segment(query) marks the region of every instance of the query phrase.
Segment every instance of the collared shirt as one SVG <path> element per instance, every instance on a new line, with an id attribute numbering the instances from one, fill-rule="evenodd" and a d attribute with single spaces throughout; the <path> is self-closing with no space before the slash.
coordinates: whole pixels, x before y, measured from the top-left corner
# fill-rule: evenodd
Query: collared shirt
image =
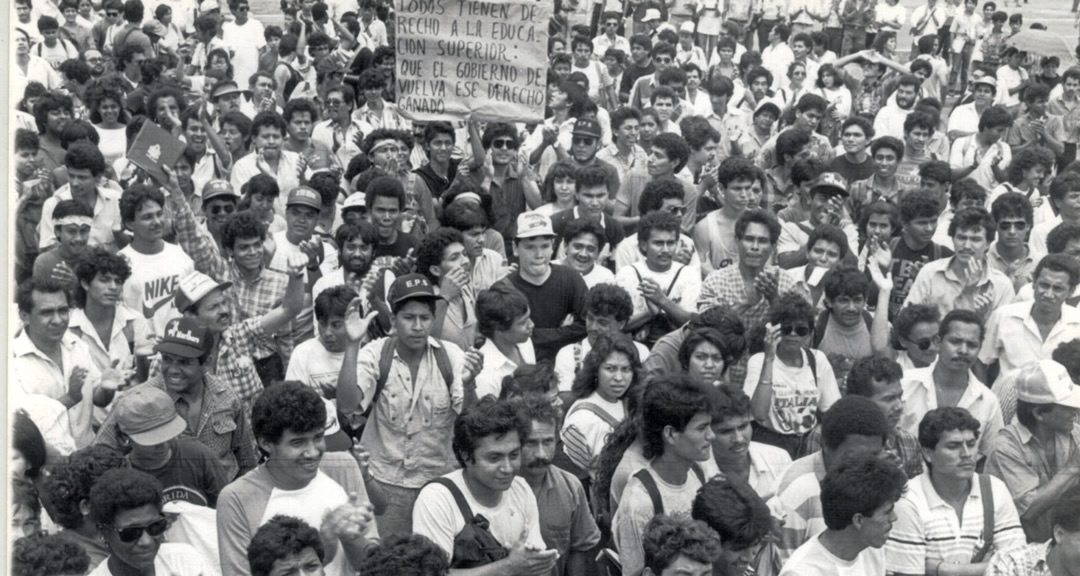
<path id="1" fill-rule="evenodd" d="M 488 338 L 480 350 L 484 360 L 481 372 L 476 376 L 477 398 L 482 398 L 488 394 L 498 398 L 502 390 L 503 378 L 511 374 L 518 368 L 518 364 L 502 353 L 495 344 L 493 340 Z M 530 340 L 516 346 L 524 364 L 535 364 L 535 353 Z"/>
<path id="2" fill-rule="evenodd" d="M 628 58 L 631 51 L 630 42 L 624 37 L 616 35 L 613 41 L 605 34 L 601 34 L 592 40 L 594 58 L 602 59 L 606 53 L 610 48 L 615 48 L 623 51 Z"/>
<path id="3" fill-rule="evenodd" d="M 1060 117 L 1062 122 L 1065 133 L 1066 142 L 1077 143 L 1080 139 L 1080 104 L 1080 97 L 1075 94 L 1068 100 L 1063 92 L 1061 95 L 1050 99 L 1047 109 L 1048 114 Z"/>
<path id="4" fill-rule="evenodd" d="M 462 376 L 464 370 L 464 356 L 460 348 L 449 342 L 429 338 L 428 345 L 420 361 L 414 383 L 409 366 L 396 349 L 392 350 L 393 357 L 385 385 L 365 427 L 362 442 L 371 454 L 370 467 L 373 476 L 381 482 L 407 488 L 420 488 L 428 481 L 458 468 L 450 443 L 455 416 L 462 411 L 464 396 Z M 378 339 L 361 348 L 357 362 L 357 383 L 363 398 L 360 410 L 364 410 L 370 404 L 379 372 L 380 357 L 386 339 Z M 434 352 L 435 347 L 444 347 L 453 366 L 454 380 L 448 385 L 438 367 Z"/>
<path id="5" fill-rule="evenodd" d="M 616 168 L 618 172 L 620 182 L 625 182 L 630 171 L 636 167 L 646 167 L 648 153 L 639 145 L 635 144 L 632 149 L 629 155 L 624 157 L 619 152 L 617 145 L 612 144 L 603 148 L 597 153 L 596 158 L 609 164 Z"/>
<path id="6" fill-rule="evenodd" d="M 996 166 L 1002 170 L 1006 170 L 1012 159 L 1012 149 L 1006 141 L 1000 140 L 985 148 L 977 141 L 978 134 L 971 135 L 959 138 L 953 143 L 950 153 L 950 166 L 954 169 L 962 169 L 977 165 L 970 177 L 986 189 L 991 190 L 996 187 L 998 183 L 991 166 L 983 158 L 995 156 L 995 152 L 1001 157 Z"/>
<path id="7" fill-rule="evenodd" d="M 234 324 L 222 333 L 217 347 L 218 353 L 213 373 L 235 392 L 245 407 L 245 413 L 249 415 L 252 406 L 259 392 L 264 388 L 254 365 L 258 342 L 267 336 L 260 324 L 262 317 L 247 319 Z"/>
<path id="8" fill-rule="evenodd" d="M 995 554 L 985 576 L 1053 576 L 1047 559 L 1050 552 L 1056 544 L 1052 540 L 1042 543 L 1033 543 L 1014 549 L 1007 553 Z"/>
<path id="9" fill-rule="evenodd" d="M 98 186 L 97 191 L 97 197 L 93 209 L 93 221 L 88 242 L 92 246 L 102 246 L 113 252 L 118 249 L 114 234 L 122 229 L 119 205 L 120 193 L 109 188 Z M 57 190 L 54 195 L 46 200 L 42 206 L 39 227 L 39 248 L 44 249 L 57 243 L 52 214 L 56 206 L 61 200 L 72 200 L 70 185 L 66 185 Z"/>
<path id="10" fill-rule="evenodd" d="M 985 472 L 1002 479 L 1011 493 L 1018 512 L 1022 514 L 1029 508 L 1038 490 L 1049 482 L 1073 457 L 1080 449 L 1080 425 L 1074 425 L 1071 434 L 1056 433 L 1053 447 L 1044 446 L 1023 423 L 1015 421 L 999 433 L 993 443 L 994 449 L 986 463 Z M 1052 528 L 1049 510 L 1040 517 L 1032 520 L 1025 527 L 1030 538 L 1037 541 L 1050 539 Z"/>
<path id="11" fill-rule="evenodd" d="M 808 148 L 810 156 L 818 159 L 827 164 L 833 159 L 835 154 L 834 149 L 827 137 L 815 132 L 811 134 L 812 138 Z M 756 157 L 755 162 L 758 166 L 764 169 L 768 169 L 777 165 L 777 161 L 775 152 L 776 142 L 780 133 L 788 131 L 784 130 L 779 133 L 775 134 L 761 146 L 760 150 Z M 749 130 L 749 132 L 757 132 L 754 130 Z"/>
<path id="12" fill-rule="evenodd" d="M 697 312 L 703 312 L 714 306 L 722 306 L 730 308 L 740 305 L 746 301 L 747 291 L 738 265 L 731 265 L 713 272 L 703 282 Z M 763 325 L 770 309 L 769 301 L 762 297 L 757 303 L 742 312 L 742 318 L 748 330 L 758 325 Z M 760 271 L 764 274 L 777 274 L 777 295 L 783 295 L 796 288 L 795 281 L 775 267 Z"/>
<path id="13" fill-rule="evenodd" d="M 115 307 L 115 313 L 107 345 L 101 338 L 83 309 L 75 309 L 71 311 L 68 328 L 70 333 L 76 336 L 86 344 L 96 367 L 101 370 L 111 367 L 115 360 L 119 369 L 133 368 L 133 354 L 152 355 L 150 336 L 151 328 L 146 318 L 122 305 Z"/>
<path id="14" fill-rule="evenodd" d="M 101 374 L 94 363 L 87 345 L 69 331 L 65 332 L 59 344 L 62 366 L 58 366 L 55 362 L 37 348 L 24 329 L 11 343 L 11 361 L 8 386 L 14 388 L 27 395 L 41 395 L 58 401 L 67 393 L 69 380 L 76 368 L 83 368 L 87 371 L 82 388 L 82 400 L 67 410 L 71 436 L 75 440 L 76 448 L 84 448 L 92 442 L 94 435 L 91 426 L 94 393 L 101 383 Z"/>
<path id="15" fill-rule="evenodd" d="M 924 574 L 927 560 L 938 560 L 952 564 L 971 564 L 974 555 L 990 536 L 983 533 L 984 528 L 983 495 L 978 477 L 972 479 L 970 492 L 963 507 L 962 518 L 958 518 L 956 510 L 942 499 L 931 483 L 929 471 L 909 482 L 907 491 L 895 507 L 897 517 L 885 547 L 888 571 L 897 573 Z M 1025 539 L 1017 512 L 1008 489 L 1000 479 L 991 476 L 990 481 L 993 492 L 994 518 L 993 551 L 1006 552 L 1025 544 Z"/>
<path id="16" fill-rule="evenodd" d="M 259 459 L 252 430 L 249 423 L 248 412 L 238 397 L 219 377 L 206 373 L 203 380 L 202 406 L 197 419 L 189 413 L 190 407 L 185 399 L 167 387 L 161 375 L 154 376 L 145 385 L 152 386 L 166 392 L 176 406 L 178 413 L 188 425 L 181 436 L 197 440 L 212 451 L 226 471 L 229 479 L 234 479 L 255 468 Z M 101 428 L 94 443 L 119 448 L 114 415 L 110 414 Z"/>
<path id="17" fill-rule="evenodd" d="M 905 300 L 904 307 L 913 304 L 930 304 L 936 306 L 943 317 L 954 308 L 975 310 L 973 299 L 976 294 L 971 291 L 964 293 L 965 283 L 950 267 L 956 256 L 929 262 L 923 266 Z M 978 294 L 990 291 L 992 298 L 987 310 L 995 310 L 1012 301 L 1015 293 L 1011 280 L 997 269 L 987 268 L 982 279 L 978 281 Z"/>
<path id="18" fill-rule="evenodd" d="M 783 473 L 792 463 L 792 459 L 786 450 L 770 445 L 751 441 L 747 449 L 750 460 L 747 483 L 766 503 L 774 496 L 777 483 Z M 725 476 L 722 470 L 719 476 Z"/>
<path id="19" fill-rule="evenodd" d="M 967 410 L 980 423 L 979 446 L 979 453 L 985 456 L 990 453 L 993 439 L 1004 426 L 998 397 L 969 371 L 967 385 L 956 406 Z M 933 372 L 936 362 L 926 367 L 907 371 L 901 381 L 904 401 L 900 427 L 917 436 L 919 425 L 926 413 L 939 407 Z"/>
<path id="20" fill-rule="evenodd" d="M 356 143 L 357 136 L 361 136 L 365 133 L 361 124 L 356 118 L 350 118 L 350 123 L 344 129 L 332 120 L 328 119 L 314 125 L 311 137 L 314 141 L 324 144 L 337 158 L 341 166 L 347 166 L 353 157 L 362 152 Z"/>
<path id="21" fill-rule="evenodd" d="M 277 172 L 271 175 L 278 183 L 281 195 L 275 203 L 275 211 L 280 215 L 284 216 L 284 200 L 291 191 L 300 185 L 298 170 L 300 154 L 281 149 Z M 231 172 L 230 181 L 234 190 L 239 191 L 253 177 L 264 172 L 257 166 L 259 154 L 253 151 L 235 162 Z"/>
<path id="22" fill-rule="evenodd" d="M 551 576 L 575 576 L 568 573 L 567 561 L 571 552 L 584 552 L 590 550 L 599 542 L 601 534 L 591 513 L 584 488 L 579 480 L 570 473 L 555 466 L 549 466 L 548 471 L 535 493 L 539 515 L 540 529 L 545 545 L 550 549 L 558 550 L 560 557 Z"/>
<path id="23" fill-rule="evenodd" d="M 1028 111 L 1019 114 L 1010 128 L 1005 138 L 1006 142 L 1012 147 L 1018 147 L 1030 144 L 1040 144 L 1044 142 L 1044 136 L 1040 136 L 1032 126 L 1033 119 Z M 1045 134 L 1057 141 L 1062 142 L 1068 137 L 1061 117 L 1045 114 L 1041 119 L 1045 124 Z"/>
<path id="24" fill-rule="evenodd" d="M 283 302 L 289 280 L 286 274 L 263 267 L 252 281 L 247 279 L 233 263 L 232 268 L 233 288 L 236 298 L 241 320 L 260 317 L 280 306 Z M 295 344 L 294 334 L 292 330 L 282 330 L 267 340 L 258 342 L 258 351 L 255 358 L 263 359 L 275 352 L 280 353 L 284 364 L 288 365 L 289 359 Z"/>
<path id="25" fill-rule="evenodd" d="M 787 43 L 782 42 L 778 44 L 766 46 L 761 52 L 762 60 L 762 66 L 766 69 L 770 71 L 773 77 L 773 81 L 770 87 L 773 91 L 779 90 L 782 84 L 782 79 L 787 78 L 788 69 L 795 59 L 793 52 Z"/>
<path id="26" fill-rule="evenodd" d="M 367 105 L 353 112 L 353 120 L 358 123 L 363 133 L 368 134 L 377 129 L 383 128 L 395 130 L 407 130 L 411 129 L 411 123 L 402 116 L 398 110 L 397 105 L 389 102 L 384 102 L 382 111 L 378 112 L 372 111 Z"/>
<path id="27" fill-rule="evenodd" d="M 979 358 L 983 363 L 989 365 L 995 360 L 1000 362 L 1000 371 L 1003 376 L 1022 367 L 1026 364 L 1049 358 L 1053 351 L 1061 344 L 1076 338 L 1080 333 L 1080 310 L 1068 305 L 1061 306 L 1061 316 L 1044 339 L 1032 315 L 1033 304 L 1029 302 L 1018 302 L 996 309 L 987 324 Z"/>

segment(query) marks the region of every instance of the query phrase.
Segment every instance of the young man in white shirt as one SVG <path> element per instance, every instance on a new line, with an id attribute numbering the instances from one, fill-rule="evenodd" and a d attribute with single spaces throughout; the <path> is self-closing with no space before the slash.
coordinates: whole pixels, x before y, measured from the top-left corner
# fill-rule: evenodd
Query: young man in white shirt
<path id="1" fill-rule="evenodd" d="M 334 398 L 347 340 L 345 331 L 344 319 L 348 305 L 357 295 L 352 286 L 342 284 L 325 288 L 314 300 L 314 313 L 317 325 L 317 336 L 302 343 L 295 348 L 289 362 L 284 379 L 291 381 L 299 381 L 315 389 L 325 398 Z"/>
<path id="2" fill-rule="evenodd" d="M 459 417 L 454 427 L 454 455 L 462 468 L 434 480 L 421 489 L 412 512 L 414 532 L 431 539 L 450 557 L 452 568 L 464 568 L 461 557 L 456 554 L 455 538 L 474 521 L 465 514 L 481 516 L 488 521 L 488 531 L 509 553 L 498 560 L 484 564 L 471 571 L 459 570 L 460 574 L 518 574 L 537 576 L 549 574 L 558 558 L 557 550 L 547 550 L 541 534 L 536 498 L 525 479 L 517 476 L 521 463 L 521 440 L 528 431 L 510 402 L 486 398 Z"/>
<path id="3" fill-rule="evenodd" d="M 885 576 L 885 556 L 883 550 L 896 515 L 894 509 L 904 492 L 907 479 L 901 470 L 890 463 L 868 456 L 845 463 L 827 474 L 821 483 L 821 504 L 826 530 L 806 542 L 793 553 L 780 572 L 780 576 Z"/>
<path id="4" fill-rule="evenodd" d="M 530 338 L 533 327 L 528 301 L 523 294 L 511 285 L 500 283 L 480 293 L 476 298 L 475 307 L 479 333 L 487 339 L 479 350 L 484 358 L 483 368 L 477 376 L 477 398 L 491 395 L 497 398 L 501 396 L 503 378 L 520 366 L 535 363 L 535 355 Z"/>

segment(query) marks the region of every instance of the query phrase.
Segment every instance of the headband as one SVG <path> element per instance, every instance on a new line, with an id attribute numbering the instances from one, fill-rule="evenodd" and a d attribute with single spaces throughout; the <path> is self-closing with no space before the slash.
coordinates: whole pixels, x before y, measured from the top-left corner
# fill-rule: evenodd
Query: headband
<path id="1" fill-rule="evenodd" d="M 54 220 L 54 226 L 63 226 L 71 224 L 75 224 L 81 226 L 93 226 L 93 218 L 81 215 L 68 215 Z"/>
<path id="2" fill-rule="evenodd" d="M 478 193 L 472 192 L 464 192 L 457 195 L 451 203 L 455 203 L 461 200 L 465 200 L 469 199 L 473 200 L 479 204 L 481 203 L 481 198 Z"/>

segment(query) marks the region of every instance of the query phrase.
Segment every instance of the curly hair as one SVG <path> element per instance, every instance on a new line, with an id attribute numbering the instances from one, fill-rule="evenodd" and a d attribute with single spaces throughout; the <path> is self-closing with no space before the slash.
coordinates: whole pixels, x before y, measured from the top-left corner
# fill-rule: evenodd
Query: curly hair
<path id="1" fill-rule="evenodd" d="M 1058 253 L 1045 256 L 1037 264 L 1033 274 L 1033 283 L 1038 281 L 1041 273 L 1044 270 L 1067 274 L 1070 292 L 1080 283 L 1080 267 L 1073 257 L 1063 254 Z"/>
<path id="2" fill-rule="evenodd" d="M 934 133 L 938 123 L 938 119 L 923 111 L 917 110 L 909 114 L 905 119 L 903 125 L 903 130 L 905 135 L 910 134 L 914 129 L 919 128 L 927 130 L 931 136 Z"/>
<path id="3" fill-rule="evenodd" d="M 963 200 L 970 200 L 980 206 L 985 204 L 987 199 L 987 191 L 984 187 L 974 180 L 970 178 L 965 178 L 953 184 L 950 189 L 950 205 L 955 209 Z"/>
<path id="4" fill-rule="evenodd" d="M 974 433 L 976 440 L 980 435 L 980 423 L 967 409 L 955 407 L 940 407 L 927 412 L 919 424 L 918 431 L 918 440 L 921 447 L 930 450 L 934 450 L 944 433 L 951 431 L 970 431 Z"/>
<path id="5" fill-rule="evenodd" d="M 1030 200 L 1023 194 L 1012 192 L 1006 192 L 995 199 L 991 206 L 991 217 L 995 222 L 999 222 L 1005 218 L 1020 218 L 1024 220 L 1030 228 L 1033 223 L 1033 210 Z"/>
<path id="6" fill-rule="evenodd" d="M 870 356 L 856 359 L 847 377 L 847 394 L 852 395 L 870 397 L 873 393 L 873 386 L 875 382 L 891 383 L 900 381 L 903 376 L 903 370 L 898 362 L 882 356 Z"/>
<path id="7" fill-rule="evenodd" d="M 157 112 L 157 105 L 159 101 L 165 98 L 174 98 L 180 111 L 187 109 L 187 104 L 183 95 L 179 90 L 168 87 L 163 87 L 155 90 L 147 96 L 145 109 L 148 117 L 151 121 L 160 124 L 163 119 L 156 116 Z"/>
<path id="8" fill-rule="evenodd" d="M 284 108 L 282 115 L 287 123 L 291 122 L 294 116 L 299 113 L 308 113 L 310 117 L 310 121 L 314 123 L 318 121 L 319 117 L 318 107 L 312 100 L 304 98 L 289 99 Z"/>
<path id="9" fill-rule="evenodd" d="M 535 364 L 524 364 L 516 368 L 513 373 L 504 377 L 502 381 L 502 385 L 499 398 L 504 400 L 513 399 L 528 395 L 541 395 L 548 394 L 554 388 L 558 387 L 558 380 L 551 362 L 541 361 Z"/>
<path id="10" fill-rule="evenodd" d="M 100 274 L 109 274 L 113 276 L 122 284 L 128 280 L 132 273 L 131 267 L 127 259 L 100 246 L 92 246 L 80 258 L 75 268 L 75 274 L 79 282 L 74 299 L 77 306 L 82 307 L 86 305 L 87 291 L 82 287 L 83 283 L 90 284 Z"/>
<path id="11" fill-rule="evenodd" d="M 1057 225 L 1047 234 L 1046 243 L 1047 249 L 1049 253 L 1063 253 L 1068 247 L 1069 242 L 1076 240 L 1080 240 L 1080 225 L 1068 224 L 1063 223 Z"/>
<path id="12" fill-rule="evenodd" d="M 231 215 L 226 222 L 222 231 L 222 247 L 230 251 L 234 249 L 237 240 L 257 238 L 264 241 L 267 236 L 267 226 L 260 218 L 250 211 L 241 211 Z"/>
<path id="13" fill-rule="evenodd" d="M 857 514 L 866 517 L 871 516 L 883 506 L 894 503 L 900 499 L 906 488 L 907 478 L 903 471 L 894 464 L 872 456 L 864 456 L 840 464 L 836 470 L 828 472 L 821 483 L 821 503 L 825 525 L 832 530 L 842 530 L 851 525 L 853 518 Z"/>
<path id="14" fill-rule="evenodd" d="M 84 548 L 62 535 L 39 533 L 34 535 L 20 538 L 14 542 L 11 559 L 11 576 L 67 576 L 73 574 L 85 574 L 89 569 L 90 557 Z"/>
<path id="15" fill-rule="evenodd" d="M 864 272 L 852 267 L 838 267 L 829 271 L 823 280 L 825 297 L 831 301 L 841 297 L 855 298 L 860 297 L 867 298 L 870 291 L 871 281 Z"/>
<path id="16" fill-rule="evenodd" d="M 89 85 L 84 96 L 89 114 L 89 121 L 95 124 L 103 122 L 99 111 L 102 103 L 108 100 L 114 101 L 119 108 L 119 121 L 124 124 L 128 117 L 128 113 L 124 105 L 124 98 L 122 93 L 113 86 L 103 82 L 99 82 Z"/>
<path id="17" fill-rule="evenodd" d="M 731 418 L 751 417 L 750 398 L 740 389 L 728 386 L 714 387 L 710 392 L 710 402 L 712 422 L 714 427 Z"/>
<path id="18" fill-rule="evenodd" d="M 651 240 L 653 231 L 674 233 L 676 242 L 678 241 L 681 233 L 681 222 L 680 218 L 671 212 L 658 210 L 643 215 L 639 220 L 637 236 L 639 245 L 647 243 Z"/>
<path id="19" fill-rule="evenodd" d="M 489 227 L 491 220 L 490 212 L 492 200 L 489 194 L 480 194 L 481 206 L 462 202 L 450 203 L 444 208 L 440 221 L 443 226 L 453 228 L 463 232 L 470 231 L 478 227 L 485 229 Z M 484 204 L 485 200 L 487 205 L 486 210 Z"/>
<path id="20" fill-rule="evenodd" d="M 680 120 L 679 125 L 683 136 L 692 150 L 701 150 L 710 142 L 718 143 L 721 139 L 721 135 L 704 117 L 698 116 L 687 116 Z"/>
<path id="21" fill-rule="evenodd" d="M 940 211 L 940 205 L 937 199 L 931 190 L 923 189 L 918 189 L 906 193 L 900 200 L 899 204 L 900 220 L 906 224 L 918 219 L 929 218 L 938 218 Z"/>
<path id="22" fill-rule="evenodd" d="M 951 168 L 948 162 L 940 160 L 930 160 L 921 164 L 918 173 L 921 180 L 930 180 L 943 185 L 948 185 L 951 181 Z"/>
<path id="23" fill-rule="evenodd" d="M 821 224 L 812 230 L 805 245 L 808 253 L 812 251 L 817 242 L 822 240 L 836 244 L 839 254 L 839 259 L 842 260 L 848 256 L 850 249 L 847 237 L 843 230 L 836 225 L 828 224 Z"/>
<path id="24" fill-rule="evenodd" d="M 717 179 L 721 186 L 726 187 L 736 180 L 744 180 L 753 183 L 756 179 L 756 168 L 751 160 L 740 157 L 729 157 L 721 163 L 718 170 Z"/>
<path id="25" fill-rule="evenodd" d="M 103 154 L 97 146 L 89 142 L 79 141 L 70 144 L 64 157 L 64 167 L 70 170 L 87 170 L 95 177 L 101 176 L 105 171 L 107 166 Z"/>
<path id="26" fill-rule="evenodd" d="M 633 300 L 625 289 L 615 284 L 601 283 L 592 288 L 586 295 L 586 313 L 601 317 L 612 317 L 619 323 L 627 322 L 633 314 Z"/>
<path id="27" fill-rule="evenodd" d="M 504 123 L 489 123 L 481 137 L 482 146 L 486 149 L 490 149 L 493 141 L 497 138 L 507 138 L 512 141 L 515 149 L 520 147 L 521 143 L 519 135 L 516 129 L 512 124 Z M 560 88 L 566 88 L 566 86 L 560 86 Z"/>
<path id="28" fill-rule="evenodd" d="M 285 381 L 266 388 L 260 394 L 253 405 L 251 415 L 251 426 L 256 440 L 278 443 L 286 431 L 302 434 L 324 429 L 326 421 L 326 406 L 316 390 L 297 381 Z"/>
<path id="29" fill-rule="evenodd" d="M 875 155 L 879 150 L 883 148 L 891 150 L 897 155 L 897 162 L 903 160 L 904 154 L 904 143 L 898 138 L 886 135 L 879 137 L 872 142 L 870 146 L 871 154 Z"/>
<path id="30" fill-rule="evenodd" d="M 410 535 L 392 535 L 385 539 L 376 547 L 370 551 L 359 571 L 360 576 L 444 576 L 449 573 L 450 563 L 445 551 L 423 535 L 414 534 Z"/>
<path id="31" fill-rule="evenodd" d="M 466 463 L 472 463 L 474 454 L 482 439 L 489 436 L 502 437 L 512 432 L 517 432 L 519 439 L 524 439 L 527 434 L 526 423 L 521 421 L 513 405 L 509 401 L 498 400 L 491 396 L 485 396 L 476 404 L 457 417 L 453 431 L 452 448 L 459 465 L 465 467 Z"/>
<path id="32" fill-rule="evenodd" d="M 118 513 L 138 508 L 147 505 L 152 505 L 160 511 L 164 503 L 162 486 L 156 478 L 145 472 L 128 468 L 117 468 L 107 471 L 98 479 L 90 490 L 89 498 L 90 514 L 97 524 L 110 527 Z"/>
<path id="33" fill-rule="evenodd" d="M 139 211 L 148 202 L 153 202 L 158 204 L 161 208 L 165 208 L 165 198 L 161 191 L 157 187 L 147 184 L 134 184 L 126 189 L 122 194 L 119 202 L 119 206 L 122 222 L 126 224 L 130 223 L 134 221 Z"/>
<path id="34" fill-rule="evenodd" d="M 1025 148 L 1017 152 L 1013 157 L 1006 171 L 1006 176 L 1009 183 L 1016 185 L 1020 184 L 1025 178 L 1025 172 L 1041 165 L 1048 173 L 1055 163 L 1055 158 L 1052 152 L 1047 149 L 1040 146 L 1035 147 Z"/>
<path id="35" fill-rule="evenodd" d="M 663 205 L 664 200 L 673 198 L 682 201 L 685 196 L 685 190 L 681 182 L 673 178 L 662 178 L 660 179 L 650 180 L 644 187 L 638 201 L 638 214 L 643 215 L 660 209 Z"/>
<path id="36" fill-rule="evenodd" d="M 573 402 L 586 397 L 597 391 L 599 383 L 599 372 L 602 365 L 612 354 L 619 353 L 623 354 L 629 358 L 633 372 L 633 377 L 627 393 L 642 383 L 642 364 L 636 347 L 631 339 L 624 335 L 620 334 L 613 337 L 602 335 L 598 336 L 590 351 L 583 360 L 582 365 L 575 377 L 571 391 Z"/>
<path id="37" fill-rule="evenodd" d="M 678 135 L 670 133 L 662 133 L 655 136 L 651 143 L 652 149 L 661 149 L 667 158 L 675 164 L 673 172 L 678 173 L 686 164 L 689 158 L 691 150 L 685 139 Z"/>
<path id="38" fill-rule="evenodd" d="M 531 393 L 519 396 L 510 401 L 512 405 L 517 410 L 518 416 L 528 432 L 522 439 L 523 443 L 527 439 L 532 430 L 532 422 L 546 423 L 558 428 L 562 415 L 561 410 L 552 405 L 550 400 L 542 394 Z"/>
<path id="39" fill-rule="evenodd" d="M 760 209 L 748 209 L 740 215 L 735 224 L 735 238 L 741 240 L 744 236 L 750 224 L 760 224 L 766 226 L 769 232 L 770 243 L 775 246 L 781 233 L 781 226 L 779 222 L 771 212 Z"/>
<path id="40" fill-rule="evenodd" d="M 949 226 L 948 232 L 950 237 L 953 237 L 957 232 L 977 229 L 981 229 L 985 234 L 987 243 L 991 242 L 995 239 L 996 231 L 996 223 L 984 208 L 979 207 L 977 208 L 968 208 L 961 210 L 955 214 Z"/>
<path id="41" fill-rule="evenodd" d="M 979 132 L 983 132 L 990 129 L 997 128 L 1007 128 L 1013 126 L 1013 119 L 1012 115 L 1008 110 L 1001 106 L 991 106 L 982 113 L 979 120 L 978 127 Z"/>
<path id="42" fill-rule="evenodd" d="M 868 398 L 861 396 L 849 395 L 839 400 L 825 412 L 821 419 L 822 446 L 829 450 L 836 450 L 850 436 L 876 436 L 882 438 L 883 443 L 890 433 L 889 423 L 885 414 L 877 404 Z"/>
<path id="43" fill-rule="evenodd" d="M 328 322 L 332 317 L 344 317 L 347 311 L 348 305 L 357 297 L 357 293 L 352 287 L 345 285 L 338 285 L 323 290 L 315 299 L 313 305 L 315 318 L 317 322 L 322 323 Z"/>
<path id="44" fill-rule="evenodd" d="M 743 331 L 736 333 L 732 331 L 725 333 L 713 328 L 702 328 L 692 330 L 684 340 L 678 351 L 678 357 L 680 364 L 684 370 L 688 370 L 691 357 L 698 347 L 703 343 L 707 343 L 717 348 L 723 358 L 724 366 L 721 374 L 725 374 L 731 366 L 739 361 L 746 349 L 747 344 L 745 335 Z M 743 328 L 740 323 L 739 328 Z"/>
<path id="45" fill-rule="evenodd" d="M 427 277 L 432 283 L 437 285 L 441 279 L 430 270 L 440 266 L 443 261 L 446 248 L 455 243 L 463 243 L 463 235 L 458 229 L 450 227 L 442 227 L 432 232 L 425 237 L 416 250 L 416 270 Z"/>
<path id="46" fill-rule="evenodd" d="M 673 518 L 661 513 L 651 519 L 645 528 L 642 540 L 644 552 L 644 565 L 651 570 L 653 574 L 662 574 L 678 557 L 683 556 L 700 563 L 710 565 L 720 557 L 722 550 L 720 537 L 715 531 L 703 522 L 684 518 Z"/>
<path id="47" fill-rule="evenodd" d="M 781 132 L 776 139 L 775 150 L 776 164 L 782 167 L 787 165 L 787 157 L 790 156 L 794 157 L 807 146 L 812 142 L 812 135 L 809 131 L 798 128 L 794 128 Z"/>
<path id="48" fill-rule="evenodd" d="M 50 513 L 59 525 L 70 530 L 78 529 L 84 520 L 79 504 L 89 497 L 90 489 L 103 474 L 109 470 L 127 466 L 127 461 L 119 451 L 103 445 L 94 445 L 75 452 L 69 458 L 67 462 L 56 466 L 44 482 L 43 491 L 46 500 L 51 504 Z"/>
<path id="49" fill-rule="evenodd" d="M 694 383 L 685 375 L 663 375 L 652 379 L 642 393 L 642 397 L 640 438 L 645 458 L 651 459 L 663 454 L 665 449 L 663 434 L 668 425 L 679 431 L 683 431 L 695 415 L 703 412 L 710 413 L 709 397 L 707 389 Z"/>
<path id="50" fill-rule="evenodd" d="M 71 97 L 59 92 L 47 92 L 36 101 L 34 105 L 33 114 L 40 135 L 45 133 L 49 113 L 55 110 L 63 110 L 67 111 L 69 115 L 73 115 L 73 101 Z"/>
<path id="51" fill-rule="evenodd" d="M 475 313 L 477 324 L 477 332 L 489 338 L 493 338 L 496 332 L 502 332 L 510 329 L 517 318 L 529 313 L 529 301 L 521 292 L 510 284 L 502 283 L 497 283 L 490 288 L 481 292 L 476 298 Z"/>
<path id="52" fill-rule="evenodd" d="M 814 306 L 807 301 L 802 295 L 790 292 L 780 297 L 769 312 L 768 322 L 775 324 L 781 324 L 792 323 L 801 320 L 806 322 L 808 327 L 813 331 L 816 312 Z"/>
<path id="53" fill-rule="evenodd" d="M 583 234 L 591 234 L 596 238 L 598 251 L 602 251 L 607 242 L 606 234 L 603 227 L 598 221 L 588 218 L 577 218 L 568 222 L 563 230 L 562 237 L 564 241 L 568 244 Z"/>
<path id="54" fill-rule="evenodd" d="M 702 521 L 717 532 L 726 550 L 731 551 L 745 550 L 760 543 L 770 532 L 773 522 L 769 508 L 762 498 L 746 483 L 727 479 L 721 476 L 717 476 L 708 481 L 698 492 L 692 503 L 691 516 L 694 520 Z M 750 402 L 747 398 L 747 411 Z"/>
<path id="55" fill-rule="evenodd" d="M 306 548 L 311 548 L 321 562 L 325 557 L 324 547 L 318 531 L 300 519 L 280 514 L 273 517 L 259 528 L 251 540 L 247 548 L 247 554 L 252 576 L 269 576 L 276 561 L 301 554 Z"/>
<path id="56" fill-rule="evenodd" d="M 287 131 L 287 125 L 283 117 L 274 110 L 266 110 L 258 113 L 251 121 L 250 136 L 253 138 L 259 136 L 261 128 L 276 128 L 283 137 Z"/>

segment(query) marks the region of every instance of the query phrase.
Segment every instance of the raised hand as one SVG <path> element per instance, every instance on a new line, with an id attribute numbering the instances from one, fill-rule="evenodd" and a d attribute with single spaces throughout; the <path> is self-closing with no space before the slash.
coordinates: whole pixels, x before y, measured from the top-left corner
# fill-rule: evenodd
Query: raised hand
<path id="1" fill-rule="evenodd" d="M 471 278 L 468 270 L 468 266 L 462 266 L 451 270 L 445 274 L 440 280 L 440 295 L 447 300 L 452 300 L 461 295 L 463 288 L 469 285 Z"/>
<path id="2" fill-rule="evenodd" d="M 115 391 L 125 386 L 135 374 L 135 369 L 118 369 L 120 359 L 114 359 L 109 367 L 105 368 L 102 372 L 101 377 L 101 386 L 107 390 Z"/>
<path id="3" fill-rule="evenodd" d="M 883 272 L 881 266 L 877 265 L 876 258 L 872 257 L 867 267 L 873 280 L 879 291 L 891 291 L 894 286 L 891 271 Z M 876 252 L 881 253 L 880 249 Z"/>
<path id="4" fill-rule="evenodd" d="M 463 382 L 473 382 L 475 378 L 483 369 L 483 354 L 474 347 L 470 347 L 465 353 L 464 360 L 464 371 L 462 377 Z"/>
<path id="5" fill-rule="evenodd" d="M 347 307 L 345 317 L 344 317 L 347 336 L 351 343 L 360 341 L 367 332 L 368 328 L 379 312 L 372 310 L 366 315 L 361 317 L 361 313 L 363 306 L 362 298 L 358 297 L 352 300 Z"/>
<path id="6" fill-rule="evenodd" d="M 82 401 L 83 396 L 82 389 L 89 371 L 86 367 L 80 366 L 76 366 L 72 371 L 69 377 L 68 383 L 67 396 L 76 402 Z"/>
<path id="7" fill-rule="evenodd" d="M 53 268 L 50 274 L 50 278 L 55 281 L 62 284 L 69 285 L 78 283 L 78 280 L 74 272 L 66 262 L 61 261 L 60 263 Z"/>
<path id="8" fill-rule="evenodd" d="M 778 344 L 781 338 L 781 326 L 778 324 L 766 323 L 765 344 L 765 350 L 764 350 L 766 357 L 775 358 Z"/>

